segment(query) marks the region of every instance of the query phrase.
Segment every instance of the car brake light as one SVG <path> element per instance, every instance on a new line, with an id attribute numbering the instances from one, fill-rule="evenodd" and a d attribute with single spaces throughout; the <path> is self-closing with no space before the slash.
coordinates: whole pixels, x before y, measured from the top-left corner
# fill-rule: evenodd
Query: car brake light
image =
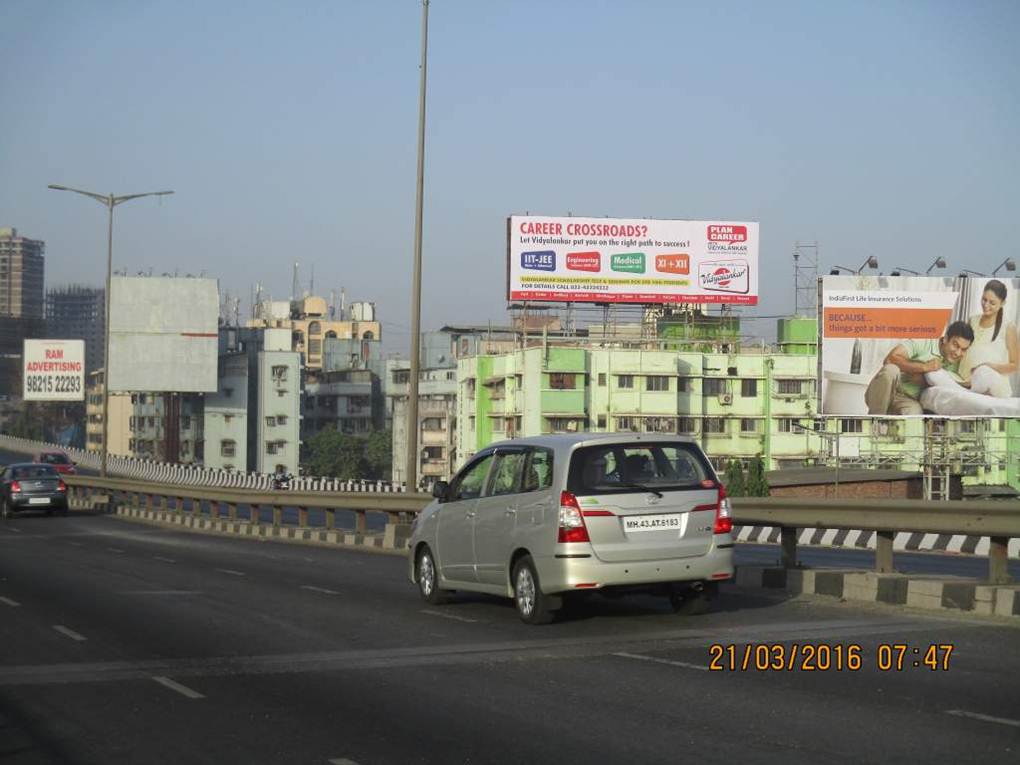
<path id="1" fill-rule="evenodd" d="M 67 488 L 67 487 L 63 480 L 59 480 L 57 490 L 60 492 L 66 492 Z"/>
<path id="2" fill-rule="evenodd" d="M 590 542 L 589 537 L 582 513 L 576 498 L 571 492 L 562 491 L 560 500 L 558 534 L 558 543 Z"/>
<path id="3" fill-rule="evenodd" d="M 20 493 L 22 490 L 21 486 L 18 480 L 13 480 L 10 486 L 11 493 Z"/>
<path id="4" fill-rule="evenodd" d="M 732 532 L 733 524 L 731 507 L 731 503 L 726 494 L 724 486 L 720 485 L 718 490 L 719 492 L 714 528 L 714 534 L 726 534 Z"/>

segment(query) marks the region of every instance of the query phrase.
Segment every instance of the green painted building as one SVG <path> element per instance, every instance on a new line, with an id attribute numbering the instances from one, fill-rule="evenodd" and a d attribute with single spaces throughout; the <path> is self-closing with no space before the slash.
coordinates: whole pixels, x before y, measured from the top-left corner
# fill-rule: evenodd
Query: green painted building
<path id="1" fill-rule="evenodd" d="M 825 419 L 828 437 L 811 432 L 817 411 L 816 325 L 814 319 L 781 319 L 775 348 L 743 348 L 721 336 L 706 337 L 660 325 L 655 349 L 541 344 L 507 353 L 461 359 L 458 364 L 458 451 L 461 461 L 493 441 L 540 434 L 585 431 L 675 433 L 695 438 L 717 466 L 734 459 L 745 461 L 761 456 L 768 470 L 833 464 L 838 441 L 839 464 L 919 470 L 935 460 L 940 471 L 964 475 L 966 483 L 1007 484 L 1020 488 L 1016 456 L 1020 454 L 1020 423 L 1003 419 L 951 421 L 926 426 L 925 421 L 865 417 Z"/>

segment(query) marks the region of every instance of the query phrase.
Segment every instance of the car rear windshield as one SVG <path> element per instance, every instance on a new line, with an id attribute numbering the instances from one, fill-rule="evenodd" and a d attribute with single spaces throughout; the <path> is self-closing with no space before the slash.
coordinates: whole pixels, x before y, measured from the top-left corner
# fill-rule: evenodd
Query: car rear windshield
<path id="1" fill-rule="evenodd" d="M 659 490 L 679 490 L 707 488 L 707 481 L 715 485 L 714 476 L 704 456 L 695 445 L 683 442 L 656 442 L 652 443 L 617 443 L 579 448 L 573 453 L 567 486 L 573 494 L 586 495 L 631 492 L 645 488 Z"/>
<path id="2" fill-rule="evenodd" d="M 11 469 L 12 477 L 16 479 L 39 478 L 53 478 L 58 475 L 53 468 L 45 465 L 30 465 L 32 466 L 16 467 Z"/>
<path id="3" fill-rule="evenodd" d="M 66 455 L 58 453 L 41 454 L 40 462 L 51 464 L 68 464 L 70 461 Z"/>

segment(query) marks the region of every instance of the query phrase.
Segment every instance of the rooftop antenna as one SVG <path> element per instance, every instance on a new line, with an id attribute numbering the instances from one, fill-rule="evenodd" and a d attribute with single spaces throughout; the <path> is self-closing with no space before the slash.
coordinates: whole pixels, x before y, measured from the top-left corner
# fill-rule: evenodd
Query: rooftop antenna
<path id="1" fill-rule="evenodd" d="M 299 264 L 296 260 L 293 265 L 293 272 L 292 285 L 291 300 L 297 300 L 299 295 Z"/>
<path id="2" fill-rule="evenodd" d="M 817 241 L 810 243 L 803 243 L 796 241 L 793 252 L 795 284 L 795 307 L 794 316 L 816 317 L 817 311 L 818 289 L 817 285 L 818 273 L 818 257 L 819 247 Z"/>
<path id="3" fill-rule="evenodd" d="M 309 289 L 309 295 L 315 295 L 314 288 L 314 262 L 311 266 L 310 284 Z"/>
<path id="4" fill-rule="evenodd" d="M 340 294 L 340 320 L 346 320 L 346 299 L 345 288 L 341 287 Z"/>

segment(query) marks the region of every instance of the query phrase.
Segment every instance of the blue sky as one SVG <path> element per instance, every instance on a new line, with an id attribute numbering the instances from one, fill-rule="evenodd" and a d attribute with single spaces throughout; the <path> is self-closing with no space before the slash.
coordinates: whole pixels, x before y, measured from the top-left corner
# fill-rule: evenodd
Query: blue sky
<path id="1" fill-rule="evenodd" d="M 435 0 L 431 3 L 424 257 L 423 326 L 505 320 L 505 216 L 514 213 L 754 220 L 761 222 L 761 304 L 746 314 L 773 315 L 792 310 L 794 240 L 819 240 L 822 265 L 856 266 L 873 253 L 886 273 L 897 265 L 923 270 L 939 254 L 953 270 L 989 271 L 1006 256 L 1020 256 L 1020 4 L 1013 2 L 509 2 Z M 420 5 L 416 0 L 308 2 L 46 2 L 0 1 L 0 223 L 47 242 L 47 285 L 103 281 L 106 215 L 98 203 L 45 189 L 49 182 L 120 194 L 174 188 L 175 197 L 127 203 L 116 211 L 115 268 L 208 274 L 246 301 L 256 280 L 281 299 L 289 295 L 294 260 L 306 285 L 314 264 L 316 292 L 345 286 L 349 299 L 376 301 L 390 350 L 407 347 L 414 210 Z M 752 325 L 767 335 L 774 321 Z"/>

